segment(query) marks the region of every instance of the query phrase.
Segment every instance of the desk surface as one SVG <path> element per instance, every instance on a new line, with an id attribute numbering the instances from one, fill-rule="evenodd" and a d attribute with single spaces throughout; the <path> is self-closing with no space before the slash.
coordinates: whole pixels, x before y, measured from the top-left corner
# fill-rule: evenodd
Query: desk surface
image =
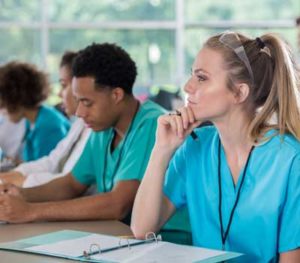
<path id="1" fill-rule="evenodd" d="M 63 229 L 84 231 L 89 232 L 106 234 L 113 235 L 130 235 L 131 233 L 130 228 L 126 225 L 120 222 L 116 221 L 83 221 L 79 222 L 46 222 L 42 223 L 22 224 L 6 224 L 0 225 L 0 242 L 7 242 L 42 234 L 55 231 L 63 230 Z M 74 262 L 79 262 L 75 261 L 61 259 L 52 257 L 42 256 L 30 254 L 19 252 L 12 252 L 4 251 L 0 250 L 0 262 L 10 262 L 15 263 L 22 262 L 38 263 L 42 262 L 47 263 Z"/>

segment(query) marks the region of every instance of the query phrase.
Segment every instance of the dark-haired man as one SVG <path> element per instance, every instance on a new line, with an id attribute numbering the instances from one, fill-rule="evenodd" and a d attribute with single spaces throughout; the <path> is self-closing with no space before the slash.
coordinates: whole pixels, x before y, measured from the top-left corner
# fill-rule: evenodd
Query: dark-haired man
<path id="1" fill-rule="evenodd" d="M 137 189 L 145 171 L 152 148 L 154 144 L 157 119 L 164 111 L 156 104 L 149 101 L 141 105 L 133 96 L 132 89 L 137 73 L 135 63 L 123 49 L 113 44 L 94 44 L 79 52 L 73 64 L 73 92 L 78 101 L 77 113 L 93 131 L 78 162 L 70 173 L 41 186 L 27 189 L 20 189 L 11 185 L 0 186 L 0 220 L 11 222 L 24 222 L 46 220 L 81 220 L 104 219 L 118 219 L 129 223 L 130 214 Z M 181 209 L 165 226 L 163 235 L 165 239 L 183 243 L 189 242 L 189 223 L 186 209 Z M 92 183 L 97 185 L 98 194 L 93 196 L 79 197 Z"/>
<path id="2" fill-rule="evenodd" d="M 73 64 L 73 92 L 78 101 L 77 113 L 93 131 L 78 162 L 69 174 L 41 186 L 27 189 L 20 189 L 11 185 L 1 185 L 0 190 L 2 194 L 0 198 L 0 220 L 11 222 L 24 222 L 46 220 L 80 220 L 103 219 L 125 219 L 130 213 L 135 195 L 147 164 L 152 147 L 154 143 L 157 117 L 163 113 L 162 108 L 151 102 L 147 102 L 141 105 L 131 92 L 137 73 L 136 66 L 134 62 L 124 50 L 116 45 L 104 43 L 106 44 L 93 44 L 80 51 Z M 99 194 L 93 196 L 79 197 L 90 185 L 96 183 Z"/>

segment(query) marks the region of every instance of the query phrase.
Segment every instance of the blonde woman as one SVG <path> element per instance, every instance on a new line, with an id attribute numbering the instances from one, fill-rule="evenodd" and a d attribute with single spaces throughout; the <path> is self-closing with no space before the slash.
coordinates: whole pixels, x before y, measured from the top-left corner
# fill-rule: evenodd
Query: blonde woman
<path id="1" fill-rule="evenodd" d="M 140 238 L 150 231 L 157 231 L 176 210 L 186 204 L 189 209 L 194 245 L 204 247 L 245 253 L 240 262 L 300 262 L 300 136 L 299 89 L 296 68 L 288 46 L 277 36 L 269 34 L 254 39 L 232 32 L 227 32 L 209 38 L 196 57 L 192 70 L 192 75 L 185 87 L 188 98 L 187 106 L 178 110 L 176 114 L 159 117 L 155 143 L 145 176 L 138 191 L 134 205 L 132 223 L 132 229 L 135 235 Z M 210 121 L 215 125 L 195 130 L 198 140 L 189 135 L 194 128 L 204 121 Z"/>

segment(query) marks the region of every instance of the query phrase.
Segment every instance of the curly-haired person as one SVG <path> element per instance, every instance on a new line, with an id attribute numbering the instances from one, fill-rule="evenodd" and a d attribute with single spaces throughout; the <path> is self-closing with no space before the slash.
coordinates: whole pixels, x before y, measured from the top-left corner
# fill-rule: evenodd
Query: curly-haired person
<path id="1" fill-rule="evenodd" d="M 72 90 L 78 102 L 76 115 L 84 120 L 87 126 L 93 130 L 78 161 L 72 171 L 66 175 L 40 186 L 20 189 L 8 184 L 0 186 L 0 200 L 5 208 L 0 210 L 0 220 L 17 223 L 24 222 L 45 220 L 50 221 L 115 219 L 127 221 L 131 213 L 133 201 L 141 179 L 144 173 L 155 139 L 155 132 L 157 124 L 157 119 L 163 112 L 162 108 L 149 100 L 141 105 L 131 92 L 137 73 L 136 65 L 127 52 L 117 45 L 105 43 L 106 44 L 93 44 L 80 51 L 73 63 L 73 69 Z M 81 195 L 91 184 L 97 184 L 97 195 L 81 197 Z"/>
<path id="2" fill-rule="evenodd" d="M 0 67 L 0 107 L 5 110 L 8 116 L 12 122 L 17 122 L 24 118 L 26 119 L 26 130 L 23 141 L 24 145 L 22 156 L 22 161 L 30 161 L 38 159 L 48 154 L 67 133 L 69 129 L 69 122 L 64 116 L 52 107 L 44 105 L 43 102 L 47 99 L 49 91 L 47 76 L 33 65 L 26 63 L 18 62 L 14 61 L 6 64 Z"/>

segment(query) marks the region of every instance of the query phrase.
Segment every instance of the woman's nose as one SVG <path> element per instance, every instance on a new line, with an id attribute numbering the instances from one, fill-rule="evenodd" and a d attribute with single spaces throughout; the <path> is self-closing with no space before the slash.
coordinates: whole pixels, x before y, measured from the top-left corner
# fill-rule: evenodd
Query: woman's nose
<path id="1" fill-rule="evenodd" d="M 184 91 L 187 93 L 191 93 L 192 89 L 192 78 L 190 78 L 187 82 L 184 87 Z"/>

